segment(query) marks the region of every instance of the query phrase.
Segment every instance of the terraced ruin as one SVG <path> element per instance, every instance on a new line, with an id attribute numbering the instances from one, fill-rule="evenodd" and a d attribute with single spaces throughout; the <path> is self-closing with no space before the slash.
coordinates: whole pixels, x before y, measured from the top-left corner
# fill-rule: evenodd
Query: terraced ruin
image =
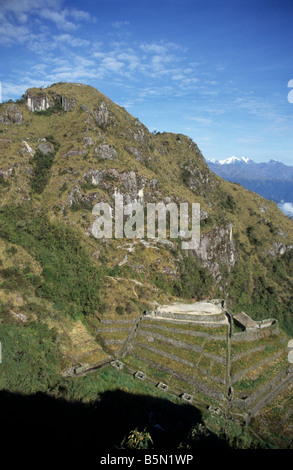
<path id="1" fill-rule="evenodd" d="M 100 321 L 96 329 L 97 337 L 105 351 L 104 365 L 111 363 L 118 371 L 131 373 L 139 380 L 147 380 L 160 389 L 167 391 L 198 407 L 208 408 L 211 412 L 232 415 L 245 424 L 280 393 L 292 384 L 293 368 L 288 359 L 288 337 L 279 328 L 278 322 L 272 319 L 256 322 L 245 314 L 232 316 L 226 309 L 223 301 L 216 300 L 191 303 L 180 303 L 158 306 L 153 311 L 147 311 L 138 319 L 109 319 Z M 98 367 L 101 363 L 79 366 L 76 371 Z"/>
<path id="2" fill-rule="evenodd" d="M 208 417 L 215 422 L 232 415 L 253 426 L 257 416 L 260 430 L 274 429 L 274 438 L 282 434 L 276 426 L 283 420 L 291 439 L 293 427 L 292 376 L 293 348 L 284 332 L 292 337 L 293 234 L 292 221 L 282 213 L 274 203 L 218 177 L 210 171 L 196 143 L 182 133 L 150 132 L 145 125 L 92 87 L 80 84 L 57 83 L 49 87 L 31 89 L 16 103 L 2 103 L 0 111 L 1 143 L 0 185 L 1 201 L 0 280 L 1 342 L 7 359 L 1 364 L 1 388 L 15 392 L 56 391 L 66 396 L 66 388 L 59 387 L 60 379 L 68 384 L 78 383 L 88 398 L 85 382 L 98 380 L 99 373 L 75 380 L 78 376 L 103 368 L 101 375 L 109 373 L 108 387 L 112 390 L 112 377 L 136 384 L 136 393 L 153 383 L 155 395 L 167 391 L 198 408 L 209 409 Z M 164 200 L 168 204 L 199 203 L 201 239 L 198 247 L 190 256 L 183 253 L 181 236 L 170 240 L 170 216 L 166 220 L 167 238 L 133 239 L 97 238 L 95 204 L 104 202 L 112 208 L 118 193 L 125 202 L 157 203 Z M 265 321 L 257 322 L 241 313 L 233 315 L 221 300 L 187 303 L 187 299 L 208 299 L 223 296 L 236 313 L 243 309 L 254 313 L 256 318 L 275 317 Z M 270 426 L 262 425 L 262 419 L 268 420 Z M 124 372 L 137 377 L 136 382 Z M 221 427 L 214 432 L 221 434 Z"/>

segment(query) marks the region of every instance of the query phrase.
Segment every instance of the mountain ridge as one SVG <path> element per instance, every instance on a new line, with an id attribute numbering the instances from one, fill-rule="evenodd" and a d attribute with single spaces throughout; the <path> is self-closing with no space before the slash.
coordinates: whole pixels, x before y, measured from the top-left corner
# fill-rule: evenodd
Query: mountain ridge
<path id="1" fill-rule="evenodd" d="M 57 381 L 69 370 L 106 362 L 119 356 L 129 338 L 141 343 L 136 346 L 140 352 L 147 351 L 150 370 L 158 358 L 158 343 L 152 349 L 151 342 L 163 340 L 153 334 L 157 326 L 151 322 L 148 339 L 137 328 L 144 313 L 159 305 L 217 299 L 221 299 L 234 314 L 244 310 L 259 321 L 273 317 L 289 335 L 293 334 L 292 287 L 293 223 L 278 208 L 275 203 L 219 177 L 209 169 L 199 147 L 188 136 L 167 132 L 153 134 L 136 118 L 92 87 L 80 84 L 58 83 L 44 89 L 38 88 L 29 89 L 21 99 L 0 104 L 0 307 L 1 315 L 0 330 L 5 338 L 5 348 L 10 351 L 9 362 L 0 380 L 2 388 L 32 392 L 49 389 L 56 391 L 67 386 Z M 93 208 L 99 201 L 113 206 L 117 192 L 124 197 L 125 202 L 141 201 L 145 204 L 155 202 L 200 204 L 201 243 L 193 250 L 183 250 L 180 237 L 171 240 L 168 233 L 167 239 L 116 238 L 98 239 L 94 236 L 93 225 L 96 219 Z M 221 350 L 223 364 L 226 360 L 227 340 L 220 337 L 217 342 L 210 338 L 199 376 L 217 386 L 218 374 L 225 385 L 224 365 L 213 360 Z M 266 352 L 275 347 L 282 354 L 282 372 L 286 360 L 283 343 L 288 338 L 284 332 L 276 344 L 271 337 Z M 28 348 L 34 361 L 24 359 L 22 367 L 26 374 L 21 373 L 16 359 Z M 191 327 L 186 337 L 176 337 L 177 345 L 194 338 Z M 166 369 L 170 360 L 170 340 L 163 353 Z M 127 358 L 132 365 L 142 364 L 137 356 Z M 204 371 L 213 367 L 216 371 L 207 378 Z M 257 365 L 259 359 L 257 349 L 254 358 Z"/>
<path id="2" fill-rule="evenodd" d="M 267 162 L 256 162 L 246 157 L 231 157 L 225 160 L 207 160 L 208 167 L 217 174 L 228 181 L 241 184 L 244 187 L 259 194 L 267 199 L 270 199 L 277 203 L 280 208 L 286 215 L 293 216 L 293 167 L 275 160 L 270 160 Z"/>
<path id="3" fill-rule="evenodd" d="M 218 232 L 217 222 L 223 225 L 221 213 L 227 210 L 228 218 L 224 223 L 227 228 L 231 222 L 236 231 L 240 221 L 234 213 L 238 188 L 229 186 L 208 170 L 205 160 L 197 146 L 190 138 L 180 134 L 160 133 L 153 135 L 135 118 L 94 89 L 85 85 L 60 83 L 44 89 L 29 89 L 20 103 L 2 105 L 5 110 L 3 121 L 11 119 L 15 130 L 21 129 L 24 134 L 12 140 L 8 138 L 2 139 L 4 156 L 14 151 L 10 160 L 12 164 L 5 167 L 1 168 L 3 182 L 7 184 L 15 182 L 15 173 L 21 172 L 22 190 L 4 190 L 2 201 L 33 201 L 37 205 L 42 198 L 42 204 L 50 210 L 55 218 L 69 211 L 70 217 L 75 224 L 77 212 L 70 209 L 90 208 L 101 199 L 112 204 L 116 186 L 126 196 L 135 199 L 139 191 L 144 191 L 144 202 L 151 202 L 155 200 L 201 202 L 202 235 L 207 237 L 212 228 Z M 209 255 L 207 251 L 198 253 L 207 268 L 212 269 L 216 261 L 208 261 Z M 256 212 L 268 202 L 255 199 L 254 203 Z M 43 160 L 47 162 L 51 159 L 50 168 L 43 169 L 41 165 Z M 35 127 L 31 136 L 25 129 L 27 125 Z M 69 125 L 65 123 L 70 118 L 70 127 L 65 133 L 60 129 Z M 21 105 L 24 120 L 19 122 L 19 109 Z M 250 197 L 256 197 L 244 192 L 239 199 Z M 274 206 L 269 203 L 268 210 L 275 212 Z M 39 180 L 43 181 L 42 186 L 38 189 Z M 93 220 L 89 213 L 87 218 Z M 90 223 L 84 233 L 91 227 Z M 21 168 L 17 160 L 21 160 Z"/>

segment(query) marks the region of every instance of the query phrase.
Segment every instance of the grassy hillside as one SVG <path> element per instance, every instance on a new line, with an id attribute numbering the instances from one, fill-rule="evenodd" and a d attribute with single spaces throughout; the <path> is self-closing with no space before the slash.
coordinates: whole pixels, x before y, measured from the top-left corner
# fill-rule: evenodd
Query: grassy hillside
<path id="1" fill-rule="evenodd" d="M 196 144 L 186 135 L 167 133 L 152 133 L 138 120 L 92 87 L 78 84 L 59 83 L 45 89 L 30 89 L 20 101 L 0 104 L 0 339 L 3 345 L 3 363 L 1 367 L 0 385 L 2 389 L 30 393 L 40 390 L 55 390 L 62 374 L 89 363 L 98 367 L 120 352 L 138 317 L 158 303 L 167 303 L 180 299 L 185 301 L 218 298 L 224 298 L 233 313 L 244 310 L 256 319 L 276 318 L 288 335 L 293 335 L 293 222 L 280 211 L 276 204 L 246 190 L 239 185 L 226 182 L 211 172 Z M 142 198 L 144 202 L 201 203 L 201 247 L 195 251 L 183 251 L 180 238 L 165 243 L 157 239 L 96 239 L 92 232 L 94 204 L 102 201 L 114 205 L 114 195 L 118 190 L 127 201 Z M 137 354 L 128 357 L 129 364 L 138 366 L 146 354 L 145 340 L 143 336 L 137 345 Z M 202 370 L 212 367 L 217 378 L 224 374 L 220 361 L 211 362 L 203 355 L 201 359 Z M 205 346 L 214 355 L 223 353 L 220 342 L 208 341 Z M 169 346 L 161 339 L 159 344 L 167 353 Z M 45 98 L 49 108 L 43 105 Z"/>

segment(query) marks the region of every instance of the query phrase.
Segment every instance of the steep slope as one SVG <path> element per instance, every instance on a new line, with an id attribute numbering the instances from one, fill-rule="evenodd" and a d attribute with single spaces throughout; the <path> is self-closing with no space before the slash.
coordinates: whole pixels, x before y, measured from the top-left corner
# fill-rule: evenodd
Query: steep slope
<path id="1" fill-rule="evenodd" d="M 2 127 L 1 150 L 1 205 L 25 204 L 34 212 L 42 209 L 52 221 L 73 225 L 87 245 L 97 256 L 107 258 L 107 266 L 112 268 L 127 259 L 124 265 L 138 273 L 138 264 L 143 265 L 142 272 L 149 280 L 153 274 L 160 274 L 172 284 L 179 277 L 182 267 L 188 261 L 176 262 L 178 240 L 174 241 L 176 254 L 170 257 L 170 250 L 160 244 L 160 250 L 150 249 L 138 242 L 137 250 L 132 250 L 119 240 L 108 240 L 104 243 L 91 237 L 91 225 L 96 218 L 90 213 L 95 203 L 101 201 L 113 204 L 113 195 L 118 189 L 124 196 L 125 200 L 136 200 L 142 193 L 144 203 L 157 201 L 193 202 L 201 203 L 201 228 L 202 244 L 195 254 L 201 265 L 212 274 L 211 282 L 225 294 L 229 294 L 230 273 L 244 255 L 262 271 L 268 253 L 272 253 L 272 257 L 289 253 L 292 245 L 292 223 L 277 209 L 276 205 L 235 185 L 225 182 L 210 171 L 196 144 L 188 137 L 166 133 L 153 135 L 139 121 L 90 86 L 60 83 L 45 89 L 30 89 L 20 102 L 1 104 Z M 167 254 L 166 267 L 162 261 L 157 271 L 155 258 L 161 258 L 161 252 Z M 191 289 L 190 297 L 197 293 Z M 188 297 L 188 288 L 183 294 Z"/>
<path id="2" fill-rule="evenodd" d="M 153 134 L 138 120 L 92 87 L 80 84 L 58 83 L 44 89 L 29 89 L 21 100 L 0 104 L 0 300 L 3 349 L 10 351 L 9 361 L 2 367 L 1 388 L 26 391 L 47 390 L 56 385 L 56 376 L 99 367 L 121 353 L 126 339 L 136 332 L 135 327 L 142 314 L 160 304 L 168 304 L 177 300 L 189 301 L 223 298 L 234 314 L 244 309 L 256 319 L 276 318 L 288 334 L 293 334 L 292 279 L 293 265 L 293 222 L 278 209 L 277 205 L 237 185 L 223 180 L 209 169 L 198 147 L 190 138 L 180 134 L 162 133 Z M 101 202 L 114 206 L 115 196 L 118 192 L 126 202 L 137 201 L 145 204 L 155 202 L 200 203 L 201 243 L 195 250 L 183 250 L 181 239 L 113 238 L 96 239 L 94 227 L 96 216 L 92 211 L 95 204 Z M 30 346 L 31 355 L 23 359 L 21 372 L 17 367 L 19 356 Z"/>

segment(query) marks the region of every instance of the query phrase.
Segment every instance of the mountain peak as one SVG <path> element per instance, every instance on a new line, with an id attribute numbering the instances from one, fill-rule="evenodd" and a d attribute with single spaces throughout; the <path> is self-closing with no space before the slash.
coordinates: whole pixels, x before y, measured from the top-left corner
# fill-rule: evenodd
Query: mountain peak
<path id="1" fill-rule="evenodd" d="M 247 163 L 252 161 L 248 158 L 244 156 L 239 158 L 239 157 L 232 156 L 232 157 L 222 160 L 220 160 L 217 162 L 223 165 L 224 164 L 230 164 Z"/>

